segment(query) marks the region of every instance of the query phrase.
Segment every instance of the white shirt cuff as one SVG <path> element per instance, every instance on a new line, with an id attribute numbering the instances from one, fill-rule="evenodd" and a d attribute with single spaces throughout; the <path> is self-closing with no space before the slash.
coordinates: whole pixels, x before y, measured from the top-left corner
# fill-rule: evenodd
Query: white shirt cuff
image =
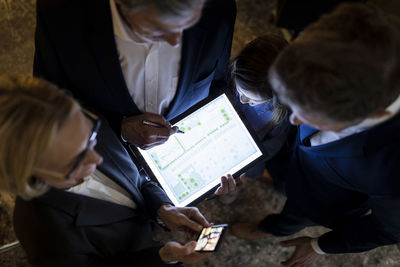
<path id="1" fill-rule="evenodd" d="M 313 238 L 311 241 L 311 245 L 313 249 L 317 254 L 322 255 L 327 254 L 324 251 L 323 252 L 319 246 L 318 242 L 318 238 Z"/>

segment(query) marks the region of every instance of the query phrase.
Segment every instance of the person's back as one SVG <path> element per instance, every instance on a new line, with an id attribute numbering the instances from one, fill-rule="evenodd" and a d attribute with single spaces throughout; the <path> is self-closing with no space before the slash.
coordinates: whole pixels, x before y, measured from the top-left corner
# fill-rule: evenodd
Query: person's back
<path id="1" fill-rule="evenodd" d="M 287 200 L 281 213 L 268 216 L 255 227 L 263 231 L 278 236 L 293 234 L 307 226 L 319 224 L 329 227 L 331 231 L 314 240 L 306 237 L 288 241 L 287 245 L 297 246 L 297 250 L 289 262 L 312 262 L 318 253 L 345 253 L 365 251 L 380 246 L 400 242 L 400 217 L 398 212 L 400 203 L 400 143 L 397 136 L 400 126 L 400 41 L 399 20 L 383 13 L 373 7 L 361 4 L 345 4 L 306 29 L 300 36 L 281 53 L 270 72 L 270 81 L 281 102 L 289 106 L 292 112 L 290 119 L 291 123 L 299 126 L 293 149 L 283 152 L 266 164 L 273 178 L 285 180 Z M 246 238 L 245 231 L 239 226 L 235 232 Z"/>

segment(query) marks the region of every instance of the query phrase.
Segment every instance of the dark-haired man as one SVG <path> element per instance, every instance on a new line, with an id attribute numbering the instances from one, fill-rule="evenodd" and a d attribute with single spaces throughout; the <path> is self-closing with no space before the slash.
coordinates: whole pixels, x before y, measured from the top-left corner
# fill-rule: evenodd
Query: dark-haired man
<path id="1" fill-rule="evenodd" d="M 236 11 L 235 0 L 74 0 L 37 0 L 37 11 L 36 45 L 34 67 L 34 75 L 44 78 L 72 91 L 73 95 L 87 105 L 101 112 L 107 119 L 116 133 L 121 135 L 123 140 L 145 149 L 164 142 L 177 131 L 177 127 L 170 127 L 169 121 L 212 93 L 224 87 L 226 75 L 225 71 L 229 59 Z M 145 119 L 162 126 L 156 127 L 142 124 Z"/>
<path id="2" fill-rule="evenodd" d="M 377 247 L 400 242 L 400 85 L 400 21 L 372 7 L 362 4 L 343 4 L 332 13 L 324 16 L 317 22 L 308 27 L 296 40 L 284 50 L 270 70 L 270 81 L 281 102 L 286 104 L 293 110 L 290 118 L 291 124 L 298 125 L 297 135 L 290 150 L 283 151 L 266 165 L 274 179 L 285 179 L 287 200 L 281 214 L 271 214 L 260 222 L 235 224 L 233 228 L 234 234 L 247 239 L 265 238 L 272 235 L 285 236 L 293 234 L 308 226 L 322 225 L 332 230 L 316 238 L 302 237 L 282 242 L 282 246 L 296 246 L 295 254 L 284 264 L 290 266 L 301 266 L 311 264 L 321 253 L 350 253 L 366 251 Z"/>

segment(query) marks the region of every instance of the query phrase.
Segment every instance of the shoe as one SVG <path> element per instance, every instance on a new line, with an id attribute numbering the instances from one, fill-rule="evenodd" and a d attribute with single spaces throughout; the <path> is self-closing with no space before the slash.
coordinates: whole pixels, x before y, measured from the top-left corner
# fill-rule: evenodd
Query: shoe
<path id="1" fill-rule="evenodd" d="M 266 233 L 258 229 L 259 222 L 245 222 L 241 223 L 236 223 L 231 226 L 231 231 L 235 236 L 248 240 L 257 240 L 272 237 L 272 234 Z"/>

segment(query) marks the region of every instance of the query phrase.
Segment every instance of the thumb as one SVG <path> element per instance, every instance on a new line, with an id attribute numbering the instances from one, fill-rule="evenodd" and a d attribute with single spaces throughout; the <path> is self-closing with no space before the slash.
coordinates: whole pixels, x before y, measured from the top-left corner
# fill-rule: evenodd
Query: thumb
<path id="1" fill-rule="evenodd" d="M 285 247 L 297 246 L 300 242 L 299 242 L 302 238 L 300 237 L 298 238 L 282 241 L 280 242 L 280 246 Z"/>
<path id="2" fill-rule="evenodd" d="M 148 114 L 150 113 L 146 114 L 149 121 L 153 122 L 157 124 L 161 125 L 165 127 L 169 127 L 171 126 L 170 122 L 167 121 L 163 116 L 156 114 Z"/>
<path id="3" fill-rule="evenodd" d="M 241 186 L 245 186 L 247 182 L 247 179 L 245 173 L 244 173 L 242 174 L 241 174 L 239 178 L 240 184 Z"/>
<path id="4" fill-rule="evenodd" d="M 223 193 L 223 189 L 222 186 L 219 186 L 216 190 L 214 194 L 217 195 L 219 195 Z"/>
<path id="5" fill-rule="evenodd" d="M 182 254 L 181 256 L 189 255 L 189 254 L 193 253 L 197 244 L 195 241 L 193 241 L 186 243 L 182 248 Z"/>
<path id="6" fill-rule="evenodd" d="M 179 127 L 175 126 L 174 126 L 170 128 L 172 133 L 173 135 L 173 133 L 177 133 L 179 131 Z"/>

